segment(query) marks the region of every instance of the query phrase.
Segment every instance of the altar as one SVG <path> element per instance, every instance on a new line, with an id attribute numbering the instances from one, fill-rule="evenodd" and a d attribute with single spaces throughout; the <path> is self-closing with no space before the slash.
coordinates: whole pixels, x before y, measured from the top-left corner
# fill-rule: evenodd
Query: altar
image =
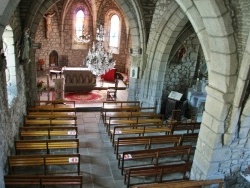
<path id="1" fill-rule="evenodd" d="M 73 92 L 82 91 L 87 92 L 93 90 L 96 85 L 96 76 L 91 72 L 89 68 L 79 67 L 63 67 L 62 70 L 62 74 L 64 77 L 65 82 L 64 85 L 64 91 L 67 92 Z"/>

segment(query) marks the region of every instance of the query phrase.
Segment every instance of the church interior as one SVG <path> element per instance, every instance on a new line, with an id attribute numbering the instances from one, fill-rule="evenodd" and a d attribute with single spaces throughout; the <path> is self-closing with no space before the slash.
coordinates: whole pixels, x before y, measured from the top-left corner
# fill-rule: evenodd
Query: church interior
<path id="1" fill-rule="evenodd" d="M 194 152 L 190 154 L 190 165 L 183 178 L 188 181 L 179 186 L 191 187 L 191 183 L 201 184 L 211 180 L 223 181 L 224 188 L 250 187 L 250 100 L 249 96 L 250 62 L 250 2 L 246 0 L 132 0 L 128 1 L 116 0 L 42 0 L 38 1 L 26 0 L 6 0 L 1 2 L 0 15 L 0 136 L 0 187 L 17 187 L 17 181 L 30 185 L 33 178 L 34 187 L 42 186 L 43 179 L 50 178 L 46 187 L 59 187 L 55 182 L 81 182 L 66 187 L 112 188 L 123 187 L 159 187 L 175 186 L 164 176 L 170 173 L 150 174 L 170 167 L 166 165 L 167 155 L 158 160 L 153 157 L 150 165 L 142 165 L 137 169 L 140 162 L 149 163 L 138 158 L 134 163 L 131 156 L 139 152 L 147 156 L 158 148 L 146 149 L 142 145 L 127 147 L 119 157 L 114 154 L 118 149 L 114 149 L 116 133 L 120 134 L 116 139 L 123 137 L 123 128 L 132 123 L 125 123 L 124 116 L 136 119 L 136 126 L 145 131 L 146 123 L 139 124 L 139 119 L 146 122 L 148 127 L 153 127 L 158 120 L 165 132 L 149 132 L 145 135 L 138 132 L 137 136 L 173 136 L 174 124 L 199 124 L 199 130 L 193 127 L 188 129 L 197 135 Z M 20 157 L 20 161 L 33 160 L 31 151 L 21 155 L 17 151 L 17 141 L 21 141 L 21 132 L 31 120 L 39 120 L 36 127 L 41 124 L 48 115 L 38 113 L 34 108 L 47 105 L 65 107 L 63 114 L 51 110 L 49 125 L 55 120 L 73 123 L 78 129 L 77 135 L 74 128 L 68 132 L 78 143 L 78 149 L 66 160 L 70 164 L 78 164 L 76 175 L 54 175 L 53 179 L 47 174 L 54 169 L 45 165 L 46 171 L 40 176 L 19 176 L 26 171 L 39 170 L 32 166 L 22 169 L 20 173 L 15 173 L 11 160 Z M 102 100 L 83 103 L 74 101 L 74 113 L 65 109 L 72 109 L 72 104 L 64 100 L 67 93 L 90 93 L 96 90 L 104 93 Z M 42 138 L 47 141 L 47 152 L 43 149 L 43 160 L 69 150 L 64 148 L 54 153 L 48 150 L 48 145 L 53 139 Z M 111 123 L 112 118 L 123 125 L 116 132 Z M 105 103 L 114 105 L 127 104 L 115 110 L 104 106 Z M 121 166 L 130 159 L 135 167 Z M 135 105 L 137 115 L 132 116 L 133 111 L 129 112 Z M 170 146 L 163 143 L 164 148 L 159 148 L 158 153 Z M 211 183 L 205 185 L 213 187 L 221 187 Z M 125 159 L 124 156 L 127 151 L 130 157 Z M 32 109 L 38 114 L 29 114 Z M 154 116 L 149 110 L 154 108 Z M 147 112 L 137 112 L 145 108 Z M 178 132 L 184 140 L 183 132 Z M 27 145 L 33 146 L 31 139 Z M 143 178 L 136 177 L 140 172 Z M 65 167 L 56 167 L 58 171 Z M 163 159 L 162 165 L 157 163 Z M 42 152 L 36 152 L 37 157 Z M 57 124 L 53 130 L 59 128 Z M 173 171 L 170 178 L 174 178 Z M 34 183 L 38 178 L 38 184 Z"/>

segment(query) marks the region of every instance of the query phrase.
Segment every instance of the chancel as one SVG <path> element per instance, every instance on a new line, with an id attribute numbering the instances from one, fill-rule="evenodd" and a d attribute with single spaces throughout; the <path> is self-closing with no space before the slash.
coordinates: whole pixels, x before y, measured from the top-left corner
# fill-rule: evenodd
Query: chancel
<path id="1" fill-rule="evenodd" d="M 193 187 L 202 186 L 234 188 L 239 187 L 249 187 L 250 109 L 249 65 L 250 51 L 250 0 L 101 0 L 2 0 L 0 11 L 0 136 L 0 187 L 108 187 L 112 188 L 159 187 Z M 184 158 L 168 155 L 177 153 L 186 153 Z M 25 148 L 20 156 L 20 147 Z"/>

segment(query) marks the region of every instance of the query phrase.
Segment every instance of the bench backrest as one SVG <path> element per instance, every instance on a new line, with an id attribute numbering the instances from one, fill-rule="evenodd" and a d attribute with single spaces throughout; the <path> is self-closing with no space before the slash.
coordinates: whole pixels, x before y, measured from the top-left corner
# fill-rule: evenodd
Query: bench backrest
<path id="1" fill-rule="evenodd" d="M 130 146 L 141 145 L 145 145 L 145 149 L 151 149 L 153 145 L 166 144 L 171 147 L 172 146 L 179 146 L 181 142 L 182 135 L 161 135 L 157 136 L 152 136 L 134 137 L 119 137 L 116 142 L 114 148 L 116 153 L 116 157 L 118 158 L 120 146 Z M 165 148 L 165 145 L 164 146 Z"/>
<path id="2" fill-rule="evenodd" d="M 49 120 L 58 119 L 69 119 L 76 120 L 77 118 L 77 116 L 76 115 L 68 114 L 60 114 L 62 115 L 58 114 L 29 114 L 25 116 L 24 117 L 25 120 L 34 119 L 45 119 Z"/>
<path id="3" fill-rule="evenodd" d="M 222 188 L 224 183 L 224 180 L 222 179 L 215 179 L 213 180 L 184 180 L 172 182 L 156 183 L 151 184 L 147 184 L 135 185 L 131 187 L 134 188 L 153 188 L 151 187 L 158 188 L 202 188 L 203 186 L 214 185 L 218 185 L 219 188 Z"/>
<path id="4" fill-rule="evenodd" d="M 156 166 L 168 163 L 185 162 L 185 163 L 189 162 L 191 149 L 191 146 L 177 146 L 173 147 L 159 148 L 147 150 L 142 150 L 126 151 L 122 153 L 124 154 L 119 155 L 119 166 L 121 167 L 122 175 L 123 173 L 124 168 L 144 166 L 152 165 Z M 151 161 L 146 160 L 146 162 L 145 159 L 151 159 Z M 136 163 L 132 162 L 136 160 Z"/>
<path id="5" fill-rule="evenodd" d="M 186 123 L 176 122 L 177 123 L 172 123 L 170 124 L 171 132 L 170 134 L 175 134 L 176 131 L 182 131 L 184 133 L 194 133 L 195 131 L 199 131 L 201 123 L 197 122 L 190 122 Z"/>
<path id="6" fill-rule="evenodd" d="M 12 176 L 14 175 L 6 175 L 4 176 L 5 186 L 8 187 L 19 187 L 39 185 L 39 187 L 47 186 L 52 185 L 79 185 L 80 188 L 82 188 L 83 176 L 79 175 L 61 176 L 63 175 L 25 175 L 27 176 L 18 175 Z"/>
<path id="7" fill-rule="evenodd" d="M 19 130 L 19 137 L 20 139 L 36 137 L 47 137 L 45 138 L 50 139 L 54 136 L 60 136 L 65 137 L 63 136 L 69 137 L 73 137 L 77 138 L 78 133 L 78 129 L 77 126 L 57 126 L 53 127 L 47 126 L 35 126 L 29 127 L 20 127 Z"/>
<path id="8" fill-rule="evenodd" d="M 53 114 L 56 113 L 60 112 L 64 112 L 65 114 L 65 112 L 72 113 L 76 114 L 76 108 L 64 107 L 63 108 L 61 107 L 45 106 L 41 106 L 37 107 L 31 107 L 27 109 L 27 113 L 29 114 L 31 112 L 47 112 L 47 113 L 49 112 Z"/>
<path id="9" fill-rule="evenodd" d="M 35 174 L 45 174 L 43 175 L 50 174 L 73 173 L 77 173 L 79 176 L 80 172 L 80 154 L 66 154 L 62 155 L 22 155 L 8 156 L 9 172 L 9 174 L 14 174 L 18 173 L 19 174 L 21 172 L 17 172 L 19 168 L 21 170 L 22 174 L 24 173 L 23 168 L 26 168 L 31 167 L 35 169 L 34 167 L 41 167 L 30 173 Z M 73 168 L 66 170 L 64 167 L 63 171 L 58 170 L 52 171 L 50 169 L 51 166 L 60 166 L 62 165 L 70 165 L 75 167 L 75 165 L 77 169 Z M 24 171 L 28 173 L 30 172 Z"/>
<path id="10" fill-rule="evenodd" d="M 38 100 L 40 101 L 35 101 L 35 103 L 34 107 L 45 106 L 50 106 L 57 107 L 58 105 L 60 106 L 64 105 L 65 106 L 70 106 L 75 108 L 75 101 L 72 101 L 58 100 L 47 101 L 43 100 Z"/>
<path id="11" fill-rule="evenodd" d="M 76 153 L 79 153 L 79 139 L 58 139 L 54 140 L 15 140 L 15 146 L 16 154 L 18 154 L 20 155 L 22 151 L 32 151 L 45 150 L 47 155 L 51 153 L 51 150 L 60 149 L 72 149 L 76 150 Z"/>
<path id="12" fill-rule="evenodd" d="M 141 176 L 148 177 L 155 176 L 158 181 L 158 182 L 162 182 L 163 176 L 166 175 L 170 175 L 170 177 L 172 173 L 178 173 L 182 175 L 180 176 L 172 176 L 172 179 L 167 180 L 170 181 L 177 180 L 188 179 L 186 173 L 190 171 L 191 165 L 191 163 L 182 163 L 180 164 L 172 164 L 157 166 L 149 167 L 131 168 L 127 169 L 126 172 L 125 177 L 126 175 L 125 182 L 129 188 L 130 184 L 130 178 L 133 177 L 143 177 Z"/>
<path id="13" fill-rule="evenodd" d="M 41 126 L 47 126 L 64 125 L 72 125 L 76 126 L 77 124 L 76 117 L 75 119 L 71 120 L 73 119 L 25 119 L 24 124 L 24 126 L 36 126 L 40 125 Z"/>
<path id="14" fill-rule="evenodd" d="M 104 101 L 102 107 L 102 108 L 111 107 L 116 107 L 131 106 L 129 105 L 136 106 L 140 106 L 140 101 Z"/>

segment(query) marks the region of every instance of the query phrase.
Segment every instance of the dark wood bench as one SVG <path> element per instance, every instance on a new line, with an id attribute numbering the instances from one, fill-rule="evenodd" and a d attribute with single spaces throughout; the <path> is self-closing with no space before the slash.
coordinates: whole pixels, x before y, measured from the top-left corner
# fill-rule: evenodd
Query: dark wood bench
<path id="1" fill-rule="evenodd" d="M 73 108 L 77 107 L 75 105 L 75 101 L 58 100 L 53 100 L 49 101 L 43 100 L 37 100 L 36 102 L 35 100 L 35 104 L 34 107 L 37 108 L 48 106 L 56 108 L 56 107 L 65 108 L 63 107 L 69 108 L 67 107 L 72 108 Z"/>
<path id="2" fill-rule="evenodd" d="M 142 150 L 126 151 L 119 155 L 118 160 L 118 168 L 121 169 L 121 174 L 123 175 L 125 170 L 129 168 L 139 167 L 150 166 L 155 166 L 162 165 L 168 163 L 185 163 L 189 162 L 191 149 L 191 146 L 174 146 L 176 147 L 156 148 L 157 149 Z"/>
<path id="3" fill-rule="evenodd" d="M 169 124 L 168 124 L 170 128 L 171 129 L 170 134 L 178 134 L 183 133 L 181 134 L 190 133 L 195 133 L 199 132 L 201 123 L 199 122 L 174 122 Z"/>
<path id="4" fill-rule="evenodd" d="M 107 122 L 106 121 L 109 117 L 124 116 L 141 116 L 139 115 L 143 116 L 144 114 L 144 116 L 148 114 L 150 115 L 152 114 L 156 114 L 156 107 L 140 107 L 138 108 L 136 107 L 135 111 L 131 110 L 133 111 L 129 111 L 123 110 L 125 111 L 110 112 L 106 112 L 105 115 L 103 122 Z"/>
<path id="5" fill-rule="evenodd" d="M 155 136 L 151 136 L 135 137 L 119 137 L 114 143 L 114 153 L 116 154 L 116 158 L 118 159 L 118 155 L 121 153 L 120 148 L 122 147 L 126 147 L 143 145 L 144 147 L 144 149 L 150 149 L 154 146 L 158 146 L 160 144 L 168 145 L 168 147 L 175 146 L 179 146 L 181 142 L 182 136 L 183 135 L 159 135 Z"/>
<path id="6" fill-rule="evenodd" d="M 77 122 L 76 117 L 73 119 L 25 119 L 24 124 L 24 126 L 61 126 L 65 125 L 70 126 L 77 126 Z"/>
<path id="7" fill-rule="evenodd" d="M 67 114 L 61 113 L 63 114 L 29 114 L 23 117 L 27 120 L 34 119 L 50 119 L 48 120 L 53 119 L 51 120 L 56 119 L 67 119 L 76 120 L 77 118 L 78 117 L 74 114 Z"/>
<path id="8" fill-rule="evenodd" d="M 150 124 L 157 123 L 162 124 L 163 122 L 163 116 L 160 114 L 155 114 L 148 117 L 149 116 L 132 116 L 128 118 L 129 117 L 110 117 L 106 124 L 106 130 L 109 134 L 111 128 L 116 125 L 129 125 L 133 126 L 139 124 Z"/>
<path id="9" fill-rule="evenodd" d="M 212 180 L 184 180 L 171 182 L 157 183 L 145 184 L 139 185 L 135 185 L 130 188 L 133 188 L 169 188 L 201 188 L 205 186 L 209 186 L 217 185 L 218 188 L 223 188 L 224 180 L 222 179 L 216 179 Z"/>
<path id="10" fill-rule="evenodd" d="M 71 137 L 77 138 L 78 133 L 78 129 L 77 126 L 57 126 L 53 127 L 49 126 L 30 126 L 32 127 L 26 126 L 28 127 L 20 127 L 19 130 L 19 138 L 22 139 L 33 138 L 45 137 L 46 139 L 50 139 L 54 137 L 60 137 L 73 138 Z"/>
<path id="11" fill-rule="evenodd" d="M 70 150 L 77 152 L 75 153 L 79 153 L 79 139 L 57 139 L 55 140 L 15 140 L 15 150 L 17 155 L 19 155 L 23 153 L 21 152 L 41 151 L 39 150 L 47 152 L 45 153 L 47 154 L 51 154 L 52 149 L 53 150 L 72 149 Z M 61 150 L 60 153 L 62 152 Z"/>
<path id="12" fill-rule="evenodd" d="M 27 114 L 32 116 L 37 115 L 54 115 L 58 116 L 63 115 L 61 116 L 67 115 L 76 116 L 76 110 L 74 109 L 69 109 L 65 111 L 65 109 L 57 111 L 55 110 L 39 110 L 31 108 L 27 111 Z"/>
<path id="13" fill-rule="evenodd" d="M 110 132 L 110 142 L 111 140 L 113 147 L 116 137 L 116 136 L 132 135 L 145 136 L 145 134 L 159 133 L 168 134 L 170 130 L 169 127 L 164 124 L 161 124 L 157 123 L 155 124 L 136 124 L 132 126 L 131 125 L 119 126 L 115 126 Z"/>
<path id="14" fill-rule="evenodd" d="M 103 121 L 106 119 L 106 114 L 107 112 L 111 112 L 128 111 L 138 111 L 138 110 L 140 107 L 140 101 L 105 101 L 102 106 L 101 109 L 100 117 L 101 117 Z"/>
<path id="15" fill-rule="evenodd" d="M 50 186 L 55 185 L 53 186 L 60 185 L 79 185 L 80 188 L 82 188 L 83 178 L 83 176 L 79 175 L 73 175 L 67 176 L 63 175 L 24 175 L 26 176 L 20 175 L 6 175 L 4 176 L 5 186 L 6 188 L 11 187 L 27 187 L 31 186 L 32 187 L 36 185 L 42 188 L 45 186 Z"/>
<path id="16" fill-rule="evenodd" d="M 127 188 L 134 184 L 140 184 L 138 183 L 131 183 L 131 178 L 146 177 L 154 177 L 154 181 L 153 179 L 151 183 L 167 181 L 164 178 L 165 176 L 170 175 L 170 176 L 176 173 L 178 173 L 178 176 L 172 176 L 172 179 L 168 179 L 168 181 L 179 180 L 186 180 L 189 178 L 186 176 L 188 172 L 190 172 L 191 167 L 191 163 L 182 163 L 180 164 L 171 164 L 158 166 L 150 167 L 144 167 L 134 168 L 130 168 L 125 171 L 124 178 L 124 182 L 127 186 Z"/>
<path id="17" fill-rule="evenodd" d="M 42 175 L 53 174 L 72 174 L 76 173 L 76 174 L 80 175 L 80 154 L 62 154 L 60 155 L 20 155 L 8 156 L 9 174 L 9 175 L 20 174 L 24 175 L 27 174 L 27 175 L 32 174 Z M 56 167 L 62 167 L 60 171 L 59 168 L 53 169 Z M 66 166 L 70 167 L 71 168 L 66 168 Z"/>

